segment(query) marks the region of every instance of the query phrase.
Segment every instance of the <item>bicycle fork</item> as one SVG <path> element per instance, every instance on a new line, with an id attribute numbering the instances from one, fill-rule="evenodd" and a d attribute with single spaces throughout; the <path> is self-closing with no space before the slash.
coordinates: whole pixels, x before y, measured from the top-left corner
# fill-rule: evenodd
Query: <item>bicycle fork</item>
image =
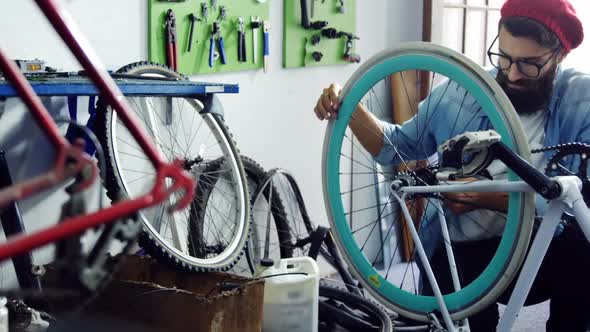
<path id="1" fill-rule="evenodd" d="M 426 276 L 431 286 L 438 303 L 440 312 L 441 312 L 446 327 L 446 331 L 453 332 L 460 332 L 469 331 L 468 324 L 466 330 L 461 327 L 456 328 L 452 320 L 441 291 L 429 262 L 428 261 L 424 248 L 420 240 L 420 238 L 404 200 L 406 194 L 399 195 L 395 190 L 392 190 L 392 194 L 398 202 L 405 218 L 409 221 L 407 224 L 420 259 L 422 261 Z M 454 264 L 450 266 L 453 271 L 453 280 L 456 287 L 458 287 L 458 280 L 456 268 Z M 446 222 L 441 219 L 441 224 L 444 230 L 446 228 Z M 445 242 L 448 242 L 448 231 L 447 229 Z M 434 324 L 438 323 L 437 320 L 433 320 Z M 437 328 L 442 328 L 439 323 Z M 453 251 L 450 247 L 446 249 Z M 445 233 L 443 229 L 443 235 Z"/>

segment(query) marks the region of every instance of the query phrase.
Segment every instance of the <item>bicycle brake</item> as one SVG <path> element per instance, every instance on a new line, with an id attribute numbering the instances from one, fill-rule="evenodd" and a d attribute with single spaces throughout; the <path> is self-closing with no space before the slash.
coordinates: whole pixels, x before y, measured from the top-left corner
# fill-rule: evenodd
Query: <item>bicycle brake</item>
<path id="1" fill-rule="evenodd" d="M 442 180 L 451 180 L 480 175 L 490 164 L 495 158 L 494 154 L 490 151 L 490 146 L 500 141 L 502 137 L 492 129 L 487 131 L 467 132 L 456 136 L 442 144 L 439 148 L 442 158 L 439 169 L 436 175 L 437 179 Z"/>

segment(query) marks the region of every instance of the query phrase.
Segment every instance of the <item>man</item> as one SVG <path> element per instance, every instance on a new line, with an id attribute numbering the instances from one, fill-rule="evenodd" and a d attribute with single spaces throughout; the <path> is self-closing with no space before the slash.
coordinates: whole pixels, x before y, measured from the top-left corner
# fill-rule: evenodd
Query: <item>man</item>
<path id="1" fill-rule="evenodd" d="M 497 41 L 499 51 L 488 53 L 495 70 L 491 72 L 508 96 L 519 116 L 532 148 L 571 142 L 590 142 L 590 76 L 571 69 L 564 69 L 559 65 L 570 51 L 580 45 L 583 39 L 582 25 L 572 5 L 566 0 L 507 0 L 502 8 Z M 557 233 L 550 246 L 526 303 L 537 303 L 550 298 L 550 316 L 546 324 L 547 331 L 586 331 L 590 321 L 590 264 L 580 264 L 590 261 L 590 246 L 576 224 L 570 224 Z M 363 106 L 358 105 L 349 126 L 364 147 L 382 164 L 393 163 L 393 153 L 384 142 L 400 140 L 406 137 L 404 125 L 397 127 L 374 118 Z M 460 274 L 464 283 L 469 283 L 487 266 L 497 247 L 499 239 L 496 234 L 488 232 L 472 239 L 459 239 L 461 234 L 451 235 Z M 507 206 L 507 194 L 491 193 L 475 196 L 458 193 L 447 195 L 446 208 L 461 220 L 473 213 L 480 213 L 478 219 L 491 225 L 499 225 L 497 214 L 484 214 L 485 211 L 504 211 Z M 320 120 L 336 118 L 338 110 L 338 95 L 341 89 L 337 84 L 332 84 L 320 97 L 313 112 Z M 495 331 L 498 320 L 498 308 L 495 304 L 470 318 L 471 331 Z M 430 253 L 432 267 L 438 272 L 449 271 L 444 250 L 439 246 L 432 246 Z M 546 161 L 543 154 L 534 154 L 532 162 L 535 166 L 543 168 Z M 443 290 L 451 290 L 452 284 L 450 278 L 439 281 Z M 545 205 L 542 199 L 538 199 L 537 214 L 542 215 Z M 511 293 L 510 289 L 500 297 L 500 302 L 506 303 Z M 506 172 L 505 168 L 496 171 L 495 177 L 501 177 Z M 424 294 L 430 294 L 430 290 L 425 286 Z M 438 92 L 436 88 L 430 96 Z"/>

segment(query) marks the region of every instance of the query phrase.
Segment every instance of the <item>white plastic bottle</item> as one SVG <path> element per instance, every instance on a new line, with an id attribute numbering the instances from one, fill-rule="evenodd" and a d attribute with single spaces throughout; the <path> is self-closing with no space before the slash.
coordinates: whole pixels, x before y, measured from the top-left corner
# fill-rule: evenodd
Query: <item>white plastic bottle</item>
<path id="1" fill-rule="evenodd" d="M 318 326 L 319 275 L 319 269 L 316 262 L 309 257 L 296 257 L 278 260 L 273 266 L 261 267 L 257 276 L 265 278 L 263 318 L 263 332 L 317 332 Z"/>

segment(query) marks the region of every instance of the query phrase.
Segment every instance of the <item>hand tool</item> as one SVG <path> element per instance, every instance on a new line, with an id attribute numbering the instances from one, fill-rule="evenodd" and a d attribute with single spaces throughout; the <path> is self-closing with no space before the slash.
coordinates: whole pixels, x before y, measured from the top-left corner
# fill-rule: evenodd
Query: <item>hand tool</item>
<path id="1" fill-rule="evenodd" d="M 251 27 L 253 30 L 253 63 L 257 64 L 258 47 L 258 43 L 259 37 L 258 30 L 262 25 L 261 20 L 259 16 L 251 16 Z"/>
<path id="2" fill-rule="evenodd" d="M 220 6 L 220 13 L 217 19 L 221 21 L 225 20 L 227 16 L 227 7 L 225 6 Z"/>
<path id="3" fill-rule="evenodd" d="M 245 35 L 243 18 L 239 16 L 238 21 L 239 26 L 238 31 L 238 61 L 241 62 L 246 62 L 246 48 Z"/>
<path id="4" fill-rule="evenodd" d="M 214 13 L 217 9 L 217 0 L 211 0 L 211 8 L 213 11 Z"/>
<path id="5" fill-rule="evenodd" d="M 328 26 L 328 22 L 326 21 L 322 21 L 310 22 L 309 16 L 308 13 L 308 0 L 300 0 L 301 14 L 301 24 L 304 29 L 319 30 Z M 313 0 L 312 1 L 312 6 L 313 4 Z"/>
<path id="6" fill-rule="evenodd" d="M 346 13 L 346 9 L 345 7 L 344 0 L 338 0 L 339 2 L 339 13 L 344 14 Z"/>
<path id="7" fill-rule="evenodd" d="M 221 63 L 226 64 L 225 50 L 224 47 L 223 38 L 221 34 L 220 25 L 219 21 L 214 21 L 212 25 L 212 32 L 210 38 L 209 66 L 212 67 L 214 62 L 216 53 L 215 48 L 215 40 L 217 40 L 218 49 L 219 55 L 221 58 Z"/>
<path id="8" fill-rule="evenodd" d="M 166 38 L 167 48 L 166 46 L 167 54 L 167 63 L 169 67 L 176 71 L 177 69 L 177 56 L 176 33 L 176 24 L 174 12 L 172 9 L 168 9 L 165 22 Z"/>
<path id="9" fill-rule="evenodd" d="M 321 38 L 319 34 L 314 34 L 311 39 L 311 43 L 313 46 L 317 46 L 320 42 Z"/>
<path id="10" fill-rule="evenodd" d="M 358 40 L 359 38 L 351 33 L 340 31 L 333 28 L 326 28 L 321 31 L 321 35 L 326 38 L 331 39 L 338 39 L 344 37 L 348 38 L 346 40 L 345 49 L 343 55 L 343 59 L 348 62 L 354 63 L 358 63 L 361 59 L 359 55 L 352 53 L 353 44 L 353 40 Z"/>
<path id="11" fill-rule="evenodd" d="M 190 52 L 191 50 L 193 37 L 195 26 L 196 21 L 201 21 L 201 19 L 197 17 L 192 12 L 190 15 L 189 13 L 190 27 L 189 34 L 188 47 L 187 52 Z"/>
<path id="12" fill-rule="evenodd" d="M 312 57 L 316 62 L 320 62 L 323 57 L 323 54 L 322 53 L 318 51 L 314 51 L 311 56 L 312 56 Z"/>
<path id="13" fill-rule="evenodd" d="M 263 22 L 264 44 L 264 70 L 265 74 L 268 71 L 269 65 L 270 48 L 270 44 L 269 35 L 271 26 L 270 25 L 270 21 L 266 20 L 264 21 Z"/>
<path id="14" fill-rule="evenodd" d="M 348 62 L 355 63 L 357 63 L 361 61 L 360 55 L 352 53 L 353 41 L 355 39 L 359 40 L 359 38 L 349 33 L 341 32 L 340 31 L 341 36 L 346 36 L 347 40 L 346 41 L 346 45 L 345 50 L 343 55 L 343 59 Z"/>
<path id="15" fill-rule="evenodd" d="M 201 13 L 205 22 L 207 23 L 208 21 L 208 4 L 206 3 L 201 3 Z"/>

